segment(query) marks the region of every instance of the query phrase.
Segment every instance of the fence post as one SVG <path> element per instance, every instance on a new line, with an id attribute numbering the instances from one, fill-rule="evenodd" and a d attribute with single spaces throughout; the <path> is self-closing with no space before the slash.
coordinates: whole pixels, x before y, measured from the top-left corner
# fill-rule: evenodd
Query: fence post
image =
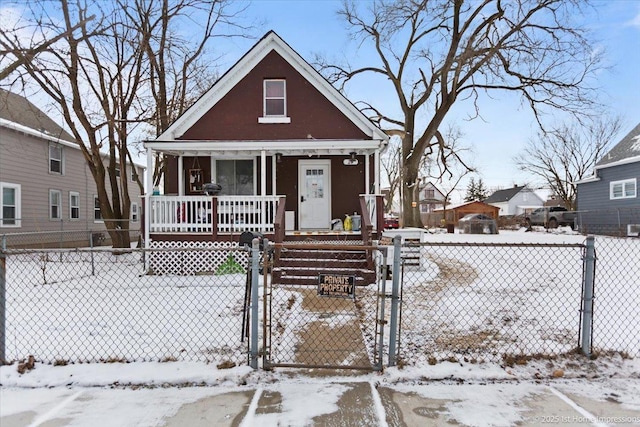
<path id="1" fill-rule="evenodd" d="M 6 360 L 6 321 L 6 256 L 4 252 L 0 250 L 0 362 L 5 362 Z"/>
<path id="2" fill-rule="evenodd" d="M 254 369 L 258 369 L 258 307 L 259 285 L 259 239 L 255 237 L 252 241 L 251 260 L 251 328 L 250 351 L 251 360 L 250 361 L 250 366 Z M 269 242 L 265 239 L 264 241 L 265 247 Z"/>
<path id="3" fill-rule="evenodd" d="M 594 236 L 588 236 L 586 240 L 586 252 L 584 262 L 584 271 L 583 294 L 582 309 L 583 313 L 581 330 L 582 334 L 580 346 L 582 353 L 587 356 L 591 355 L 592 332 L 593 318 L 593 306 L 595 278 L 595 263 L 596 259 L 595 254 Z"/>
<path id="4" fill-rule="evenodd" d="M 401 247 L 401 236 L 398 235 L 393 238 L 393 249 L 392 284 L 390 323 L 389 352 L 389 361 L 388 366 L 396 366 L 397 362 L 396 346 L 398 327 L 398 319 L 400 296 L 399 298 L 400 269 Z"/>
<path id="5" fill-rule="evenodd" d="M 89 230 L 90 255 L 91 253 L 91 268 L 92 272 L 91 275 L 94 276 L 95 274 L 94 253 L 93 236 L 93 232 Z"/>

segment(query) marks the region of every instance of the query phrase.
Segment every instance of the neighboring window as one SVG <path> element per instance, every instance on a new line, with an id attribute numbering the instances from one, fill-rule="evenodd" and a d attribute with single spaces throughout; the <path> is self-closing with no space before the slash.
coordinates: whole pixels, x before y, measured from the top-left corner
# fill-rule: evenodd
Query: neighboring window
<path id="1" fill-rule="evenodd" d="M 61 190 L 50 190 L 49 193 L 50 218 L 53 220 L 57 219 L 61 219 Z"/>
<path id="2" fill-rule="evenodd" d="M 263 96 L 263 117 L 258 118 L 259 123 L 290 123 L 290 119 L 287 115 L 286 96 L 286 81 L 283 79 L 264 79 Z"/>
<path id="3" fill-rule="evenodd" d="M 0 182 L 0 227 L 20 227 L 21 209 L 21 187 L 19 184 L 15 184 Z"/>
<path id="4" fill-rule="evenodd" d="M 132 203 L 131 206 L 131 221 L 134 222 L 138 222 L 139 220 L 139 208 L 137 203 Z"/>
<path id="5" fill-rule="evenodd" d="M 135 182 L 138 176 L 136 167 L 132 166 L 131 169 L 131 181 Z"/>
<path id="6" fill-rule="evenodd" d="M 636 179 L 631 179 L 619 181 L 614 181 L 610 183 L 610 199 L 636 198 L 637 194 L 637 190 Z"/>
<path id="7" fill-rule="evenodd" d="M 58 144 L 51 143 L 49 146 L 49 172 L 52 173 L 63 174 L 63 153 L 62 146 Z"/>
<path id="8" fill-rule="evenodd" d="M 216 160 L 216 183 L 221 184 L 221 195 L 254 195 L 254 164 L 253 160 Z"/>
<path id="9" fill-rule="evenodd" d="M 80 217 L 80 196 L 78 192 L 70 192 L 69 195 L 69 209 L 70 207 L 69 215 L 70 219 L 79 219 Z"/>
<path id="10" fill-rule="evenodd" d="M 430 199 L 434 199 L 435 197 L 435 193 L 434 189 L 427 189 L 426 192 L 426 198 Z"/>
<path id="11" fill-rule="evenodd" d="M 94 195 L 94 221 L 98 222 L 102 222 L 103 220 L 101 213 L 100 207 L 99 200 L 97 195 Z"/>
<path id="12" fill-rule="evenodd" d="M 120 168 L 119 166 L 115 166 L 115 176 L 118 178 L 120 178 L 121 175 Z"/>

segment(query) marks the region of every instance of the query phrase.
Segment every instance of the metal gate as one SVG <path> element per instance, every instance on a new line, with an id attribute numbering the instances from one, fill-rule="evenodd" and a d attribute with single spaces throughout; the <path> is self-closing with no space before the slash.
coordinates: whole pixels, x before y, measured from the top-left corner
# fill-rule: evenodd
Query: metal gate
<path id="1" fill-rule="evenodd" d="M 273 253 L 270 263 L 271 275 L 264 274 L 263 364 L 263 368 L 286 367 L 375 370 L 382 370 L 383 334 L 385 320 L 386 250 L 375 246 L 323 244 L 277 244 L 270 246 Z M 362 261 L 364 255 L 367 268 L 340 267 L 341 263 L 353 266 Z"/>

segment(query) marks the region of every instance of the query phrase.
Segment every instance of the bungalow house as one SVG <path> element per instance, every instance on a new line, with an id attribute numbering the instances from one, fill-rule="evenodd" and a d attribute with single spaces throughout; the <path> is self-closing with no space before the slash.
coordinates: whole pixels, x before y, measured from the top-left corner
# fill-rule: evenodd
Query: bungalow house
<path id="1" fill-rule="evenodd" d="M 96 237 L 108 239 L 97 199 L 96 185 L 76 140 L 52 119 L 23 96 L 0 89 L 0 232 L 1 244 L 12 247 L 89 245 L 89 232 L 94 232 Z M 141 203 L 139 186 L 134 182 L 133 175 L 143 176 L 143 166 L 136 166 L 119 179 L 129 179 L 129 194 L 132 201 L 129 227 L 135 235 L 139 233 L 141 221 Z"/>
<path id="2" fill-rule="evenodd" d="M 256 231 L 281 242 L 285 236 L 304 236 L 321 233 L 327 236 L 340 233 L 331 229 L 348 215 L 356 217 L 354 231 L 340 234 L 366 240 L 382 229 L 382 197 L 380 193 L 380 153 L 386 148 L 388 137 L 274 32 L 270 31 L 260 40 L 198 100 L 164 132 L 155 139 L 146 142 L 149 183 L 152 171 L 151 167 L 153 156 L 165 156 L 167 167 L 163 188 L 153 194 L 147 190 L 145 241 L 213 241 L 236 240 L 242 231 Z"/>
<path id="3" fill-rule="evenodd" d="M 543 206 L 544 200 L 532 190 L 525 186 L 519 186 L 515 185 L 511 188 L 498 190 L 493 193 L 486 199 L 483 202 L 499 207 L 499 216 L 518 215 L 526 213 Z"/>
<path id="4" fill-rule="evenodd" d="M 640 196 L 638 192 L 638 183 L 640 179 L 640 122 L 596 164 L 593 175 L 577 182 L 577 195 L 578 223 L 582 233 L 591 233 L 636 236 L 640 235 Z"/>

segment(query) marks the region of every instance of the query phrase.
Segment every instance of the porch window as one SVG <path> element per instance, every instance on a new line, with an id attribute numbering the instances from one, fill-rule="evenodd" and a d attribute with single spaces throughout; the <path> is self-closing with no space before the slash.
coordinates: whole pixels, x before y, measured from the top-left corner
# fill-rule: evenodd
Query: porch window
<path id="1" fill-rule="evenodd" d="M 282 79 L 265 79 L 263 83 L 263 116 L 258 118 L 258 123 L 290 123 L 290 117 L 287 117 L 286 88 L 286 80 Z"/>
<path id="2" fill-rule="evenodd" d="M 216 160 L 216 182 L 222 186 L 220 195 L 254 195 L 254 161 L 251 159 L 243 160 L 237 159 L 229 160 Z"/>

